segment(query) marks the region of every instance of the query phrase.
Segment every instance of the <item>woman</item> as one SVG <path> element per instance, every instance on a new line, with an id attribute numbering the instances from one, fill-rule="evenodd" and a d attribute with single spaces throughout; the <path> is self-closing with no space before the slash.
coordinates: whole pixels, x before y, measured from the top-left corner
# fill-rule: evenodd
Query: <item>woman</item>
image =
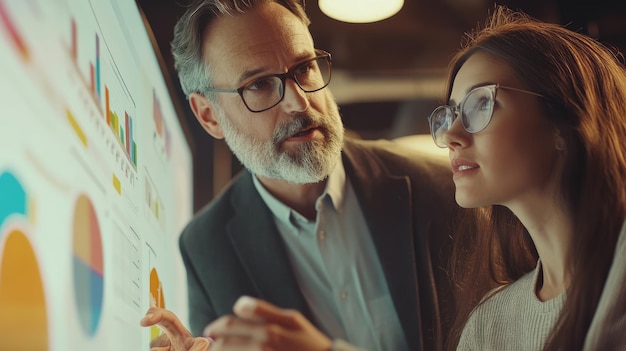
<path id="1" fill-rule="evenodd" d="M 538 22 L 503 7 L 497 7 L 486 26 L 468 37 L 467 43 L 451 62 L 447 105 L 438 107 L 428 119 L 436 145 L 448 148 L 456 187 L 456 199 L 460 206 L 470 208 L 467 223 L 460 223 L 451 268 L 452 278 L 457 288 L 457 305 L 460 311 L 447 343 L 448 349 L 469 350 L 517 349 L 528 350 L 570 350 L 626 347 L 626 303 L 622 302 L 626 286 L 626 230 L 622 229 L 626 211 L 626 73 L 617 56 L 592 39 L 552 24 Z M 207 327 L 206 334 L 216 340 L 210 350 L 266 349 L 271 350 L 355 350 L 351 346 L 339 341 L 328 340 L 297 312 L 281 310 L 262 301 L 244 297 L 235 306 L 236 317 L 222 317 Z M 618 236 L 620 240 L 619 253 L 615 254 Z"/>
<path id="2" fill-rule="evenodd" d="M 468 44 L 452 60 L 448 98 L 452 107 L 439 107 L 429 118 L 435 144 L 448 148 L 454 174 L 457 201 L 461 207 L 473 208 L 482 221 L 475 231 L 467 230 L 467 225 L 460 225 L 452 267 L 454 280 L 459 290 L 457 304 L 461 310 L 449 341 L 450 349 L 473 349 L 576 350 L 582 347 L 600 299 L 626 213 L 626 117 L 626 73 L 615 55 L 590 38 L 555 25 L 533 21 L 521 14 L 498 8 L 484 29 L 469 37 Z"/>

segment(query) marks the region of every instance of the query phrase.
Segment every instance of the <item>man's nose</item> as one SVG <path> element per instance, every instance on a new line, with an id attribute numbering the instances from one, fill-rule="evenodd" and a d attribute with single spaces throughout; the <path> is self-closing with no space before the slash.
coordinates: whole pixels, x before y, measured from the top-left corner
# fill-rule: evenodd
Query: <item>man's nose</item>
<path id="1" fill-rule="evenodd" d="M 280 105 L 286 112 L 290 113 L 301 112 L 307 110 L 309 106 L 308 96 L 299 86 L 293 78 L 287 78 L 285 80 L 283 89 L 285 90 L 283 100 Z"/>

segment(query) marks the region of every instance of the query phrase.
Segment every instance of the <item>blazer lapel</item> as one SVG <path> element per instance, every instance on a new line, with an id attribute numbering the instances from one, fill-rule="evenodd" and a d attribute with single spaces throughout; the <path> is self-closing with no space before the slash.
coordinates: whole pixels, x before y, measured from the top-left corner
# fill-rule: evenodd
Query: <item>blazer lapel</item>
<path id="1" fill-rule="evenodd" d="M 267 207 L 255 188 L 252 179 L 252 175 L 246 171 L 240 189 L 233 197 L 234 216 L 229 223 L 227 228 L 232 244 L 236 251 L 240 261 L 257 292 L 259 297 L 284 308 L 292 308 L 302 311 L 305 316 L 311 318 L 310 310 L 297 284 L 284 243 L 277 229 L 271 212 Z"/>
<path id="2" fill-rule="evenodd" d="M 353 184 L 373 238 L 392 298 L 409 346 L 411 350 L 423 350 L 422 342 L 418 286 L 417 279 L 414 236 L 411 220 L 412 216 L 411 191 L 408 177 L 391 177 L 386 175 L 375 161 L 376 157 L 360 154 L 357 149 L 351 149 L 345 155 L 345 162 L 346 172 Z"/>

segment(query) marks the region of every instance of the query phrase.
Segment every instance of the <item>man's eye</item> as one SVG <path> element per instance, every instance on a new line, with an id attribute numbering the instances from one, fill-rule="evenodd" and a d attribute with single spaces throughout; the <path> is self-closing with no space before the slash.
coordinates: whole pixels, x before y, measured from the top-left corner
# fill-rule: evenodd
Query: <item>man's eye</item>
<path id="1" fill-rule="evenodd" d="M 314 69 L 314 65 L 312 62 L 308 62 L 306 63 L 301 65 L 297 67 L 294 73 L 297 75 L 303 75 Z"/>
<path id="2" fill-rule="evenodd" d="M 275 77 L 271 77 L 269 78 L 262 78 L 255 81 L 250 84 L 245 88 L 248 90 L 273 90 L 276 84 L 275 80 L 276 81 Z"/>

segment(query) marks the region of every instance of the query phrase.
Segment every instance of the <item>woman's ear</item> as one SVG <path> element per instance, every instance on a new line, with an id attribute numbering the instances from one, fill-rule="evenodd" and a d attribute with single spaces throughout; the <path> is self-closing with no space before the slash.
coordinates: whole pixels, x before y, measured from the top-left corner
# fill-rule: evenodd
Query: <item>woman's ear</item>
<path id="1" fill-rule="evenodd" d="M 561 136 L 560 131 L 559 129 L 555 129 L 554 138 L 554 145 L 556 150 L 559 151 L 566 151 L 566 143 L 563 137 Z"/>
<path id="2" fill-rule="evenodd" d="M 217 118 L 216 117 L 217 111 L 212 102 L 207 99 L 204 95 L 197 93 L 191 93 L 189 97 L 189 103 L 192 111 L 203 128 L 216 139 L 220 139 L 224 138 L 223 132 Z"/>

